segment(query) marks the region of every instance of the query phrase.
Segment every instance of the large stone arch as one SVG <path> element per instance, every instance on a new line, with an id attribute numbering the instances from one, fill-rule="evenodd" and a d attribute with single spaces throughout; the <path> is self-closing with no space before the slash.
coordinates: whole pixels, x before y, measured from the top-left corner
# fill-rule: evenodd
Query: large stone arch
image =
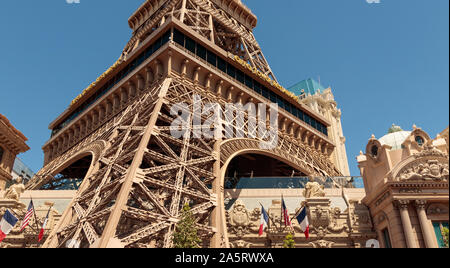
<path id="1" fill-rule="evenodd" d="M 324 161 L 319 164 L 320 158 L 315 158 L 307 154 L 308 152 L 304 145 L 298 143 L 292 138 L 280 136 L 276 148 L 270 149 L 262 149 L 260 145 L 263 141 L 256 139 L 239 138 L 224 140 L 220 145 L 220 172 L 218 185 L 220 185 L 220 192 L 217 192 L 218 198 L 218 204 L 220 216 L 220 227 L 223 231 L 223 242 L 225 247 L 230 247 L 228 233 L 226 218 L 226 214 L 224 202 L 224 188 L 226 171 L 231 161 L 238 156 L 246 154 L 260 154 L 280 161 L 310 176 L 334 176 L 339 173 L 330 165 L 327 165 L 325 159 L 321 160 Z"/>
<path id="2" fill-rule="evenodd" d="M 29 182 L 31 183 L 27 185 L 27 189 L 32 190 L 37 190 L 44 185 L 50 181 L 54 176 L 74 163 L 79 160 L 87 156 L 91 155 L 92 157 L 91 163 L 85 178 L 90 176 L 95 170 L 95 166 L 105 149 L 107 144 L 105 141 L 95 141 L 87 145 L 80 144 L 80 148 L 77 148 L 69 151 L 62 156 L 57 158 L 47 165 L 36 174 L 34 179 Z"/>

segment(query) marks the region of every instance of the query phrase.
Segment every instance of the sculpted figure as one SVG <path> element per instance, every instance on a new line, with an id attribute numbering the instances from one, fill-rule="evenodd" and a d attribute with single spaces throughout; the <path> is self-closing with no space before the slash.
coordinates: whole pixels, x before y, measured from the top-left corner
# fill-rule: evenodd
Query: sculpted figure
<path id="1" fill-rule="evenodd" d="M 445 164 L 442 166 L 441 175 L 444 180 L 448 180 L 449 178 L 449 168 L 448 164 Z"/>
<path id="2" fill-rule="evenodd" d="M 18 201 L 19 201 L 21 194 L 25 191 L 25 187 L 23 183 L 23 177 L 21 176 L 19 176 L 16 181 L 17 181 L 16 184 L 13 185 L 8 188 L 4 195 L 4 198 L 7 199 Z"/>
<path id="3" fill-rule="evenodd" d="M 325 195 L 324 186 L 316 182 L 308 182 L 305 187 L 305 189 L 303 192 L 304 197 L 306 198 L 321 197 L 325 197 Z"/>
<path id="4" fill-rule="evenodd" d="M 403 177 L 402 175 L 403 180 L 418 180 L 422 179 L 423 175 L 422 174 L 423 171 L 427 172 L 426 170 L 427 168 L 422 165 L 419 165 L 419 167 L 418 172 L 421 174 L 416 173 L 413 169 L 414 168 L 410 168 L 406 171 L 405 172 Z"/>

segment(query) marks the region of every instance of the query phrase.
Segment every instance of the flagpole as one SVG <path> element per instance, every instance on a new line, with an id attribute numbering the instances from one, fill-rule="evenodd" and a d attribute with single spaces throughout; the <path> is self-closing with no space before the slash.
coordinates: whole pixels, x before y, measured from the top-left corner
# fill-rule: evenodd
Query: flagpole
<path id="1" fill-rule="evenodd" d="M 277 227 L 275 223 L 272 218 L 271 218 L 269 213 L 267 213 L 268 216 L 270 220 L 274 225 L 276 227 Z M 262 208 L 263 207 L 264 209 L 264 206 L 259 202 Z"/>
<path id="2" fill-rule="evenodd" d="M 50 211 L 53 206 L 52 204 L 51 206 L 50 206 L 45 219 L 43 224 L 44 224 L 46 220 L 48 220 L 49 215 Z M 39 236 L 38 237 L 38 245 L 40 245 Z M 43 229 L 41 228 L 45 226 L 43 226 L 40 228 Z M 46 231 L 44 230 L 43 230 L 44 232 Z"/>
<path id="3" fill-rule="evenodd" d="M 35 224 L 37 228 L 37 229 L 33 231 L 37 231 L 39 230 L 39 226 L 37 224 L 37 220 L 38 220 L 36 215 L 36 211 L 34 205 L 33 199 L 32 198 L 30 194 L 30 196 L 33 208 L 33 213 L 35 220 Z"/>
<path id="4" fill-rule="evenodd" d="M 283 204 L 284 200 L 283 195 L 282 193 L 281 211 L 280 209 L 281 213 L 280 218 L 280 227 L 279 231 L 281 232 L 282 229 L 283 215 L 284 217 L 283 212 Z"/>

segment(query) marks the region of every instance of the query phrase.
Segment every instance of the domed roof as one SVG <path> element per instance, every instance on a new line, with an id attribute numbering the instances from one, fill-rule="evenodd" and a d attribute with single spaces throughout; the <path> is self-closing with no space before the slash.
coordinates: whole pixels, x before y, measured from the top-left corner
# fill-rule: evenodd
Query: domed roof
<path id="1" fill-rule="evenodd" d="M 409 135 L 410 137 L 411 131 L 405 131 L 400 127 L 393 124 L 391 128 L 388 130 L 388 134 L 379 139 L 379 142 L 383 145 L 388 145 L 392 147 L 391 151 L 392 150 L 396 150 L 401 149 L 402 144 Z"/>

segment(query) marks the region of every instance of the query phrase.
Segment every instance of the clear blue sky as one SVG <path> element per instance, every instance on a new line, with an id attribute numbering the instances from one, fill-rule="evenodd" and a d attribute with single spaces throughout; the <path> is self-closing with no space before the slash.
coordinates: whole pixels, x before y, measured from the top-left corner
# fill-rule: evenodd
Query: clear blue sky
<path id="1" fill-rule="evenodd" d="M 359 151 L 364 149 L 372 133 L 380 138 L 394 122 L 408 130 L 415 124 L 425 130 L 433 137 L 449 125 L 449 27 L 449 0 L 381 0 L 381 4 L 369 4 L 364 0 L 242 0 L 260 19 L 254 33 L 277 78 L 283 86 L 288 87 L 303 79 L 321 77 L 322 84 L 332 87 L 336 99 L 343 113 L 343 127 L 347 142 L 347 152 L 352 175 L 359 175 L 355 158 Z M 67 108 L 70 102 L 117 59 L 131 34 L 126 20 L 144 0 L 80 0 L 81 4 L 67 4 L 65 0 L 3 0 L 0 9 L 0 32 L 2 37 L 0 43 L 0 112 L 8 117 L 14 125 L 28 137 L 31 150 L 19 157 L 36 172 L 42 167 L 43 157 L 41 147 L 49 138 L 48 124 Z"/>

